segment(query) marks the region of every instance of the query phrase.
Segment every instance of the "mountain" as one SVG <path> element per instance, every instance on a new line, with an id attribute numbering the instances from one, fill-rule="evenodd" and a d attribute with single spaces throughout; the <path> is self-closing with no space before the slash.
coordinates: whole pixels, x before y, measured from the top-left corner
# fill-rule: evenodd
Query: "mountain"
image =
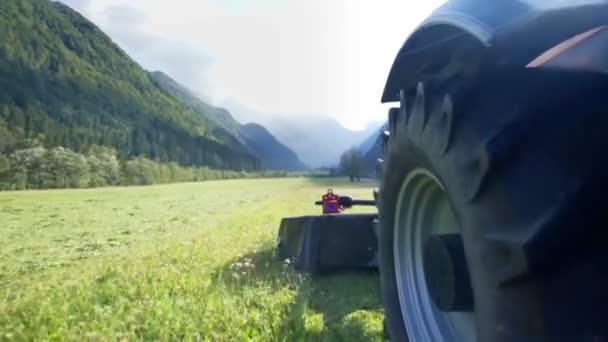
<path id="1" fill-rule="evenodd" d="M 266 124 L 268 128 L 277 138 L 295 151 L 307 163 L 317 167 L 337 165 L 342 153 L 351 147 L 359 145 L 362 140 L 368 135 L 368 131 L 353 131 L 345 128 L 333 119 L 328 117 L 316 117 L 310 116 L 296 120 L 281 118 L 277 118 Z"/>
<path id="2" fill-rule="evenodd" d="M 169 76 L 159 71 L 151 72 L 151 76 L 159 85 L 178 98 L 190 108 L 197 113 L 213 122 L 218 124 L 215 133 L 218 135 L 226 134 L 235 138 L 235 143 L 239 143 L 243 145 L 255 156 L 260 159 L 262 168 L 273 170 L 303 170 L 307 168 L 294 152 L 282 144 L 261 125 L 252 123 L 246 125 L 242 125 L 233 118 L 229 111 L 225 109 L 212 106 L 199 99 L 194 93 L 174 80 Z M 227 136 L 224 140 L 228 140 Z"/>
<path id="3" fill-rule="evenodd" d="M 0 106 L 0 146 L 4 153 L 37 140 L 46 147 L 64 146 L 78 152 L 86 151 L 91 145 L 102 145 L 115 148 L 122 158 L 143 156 L 164 162 L 173 161 L 183 165 L 204 165 L 216 168 L 252 170 L 260 168 L 260 161 L 244 144 L 220 124 L 221 119 L 201 115 L 159 84 L 98 28 L 79 14 L 63 4 L 46 0 L 5 0 L 0 2 Z"/>
<path id="4" fill-rule="evenodd" d="M 363 153 L 364 157 L 364 162 L 366 173 L 370 175 L 374 175 L 376 171 L 377 160 L 382 157 L 383 152 L 382 150 L 381 133 L 387 129 L 387 123 L 373 133 L 359 146 L 359 150 Z"/>
<path id="5" fill-rule="evenodd" d="M 167 91 L 179 99 L 189 107 L 204 118 L 208 119 L 218 124 L 232 134 L 237 135 L 240 127 L 240 125 L 231 115 L 228 111 L 222 108 L 218 108 L 210 105 L 203 101 L 189 89 L 183 86 L 166 74 L 161 71 L 154 71 L 150 73 L 151 78 Z"/>
<path id="6" fill-rule="evenodd" d="M 276 114 L 260 113 L 249 109 L 234 101 L 229 101 L 224 103 L 240 122 L 253 121 L 258 122 L 268 129 L 279 141 L 298 154 L 304 163 L 312 167 L 320 167 L 337 165 L 342 153 L 353 146 L 357 146 L 370 135 L 371 131 L 377 128 L 376 126 L 362 131 L 353 131 L 344 127 L 328 116 L 311 114 Z"/>
<path id="7" fill-rule="evenodd" d="M 250 123 L 241 126 L 241 134 L 247 142 L 247 146 L 251 148 L 255 155 L 259 157 L 262 162 L 262 166 L 269 169 L 290 170 L 303 170 L 308 168 L 298 157 L 294 152 L 280 142 L 262 126 L 254 123 Z"/>
<path id="8" fill-rule="evenodd" d="M 370 152 L 374 147 L 379 146 L 380 140 L 379 142 L 380 136 L 380 135 L 383 131 L 387 129 L 387 125 L 385 124 L 381 126 L 376 128 L 376 130 L 372 130 L 372 132 L 359 146 L 359 150 L 364 154 L 366 154 Z"/>

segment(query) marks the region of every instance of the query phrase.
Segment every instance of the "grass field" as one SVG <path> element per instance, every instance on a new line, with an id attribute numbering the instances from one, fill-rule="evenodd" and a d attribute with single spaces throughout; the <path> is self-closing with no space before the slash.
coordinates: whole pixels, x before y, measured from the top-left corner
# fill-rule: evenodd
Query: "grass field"
<path id="1" fill-rule="evenodd" d="M 181 340 L 204 341 L 381 341 L 383 313 L 380 304 L 377 274 L 350 273 L 314 278 L 296 273 L 273 257 L 275 238 L 281 216 L 319 213 L 313 203 L 327 187 L 323 180 L 294 179 L 246 180 L 223 181 L 142 187 L 52 191 L 0 192 L 0 340 Z M 355 185 L 336 181 L 332 185 L 338 192 L 361 198 L 371 198 L 372 182 Z"/>

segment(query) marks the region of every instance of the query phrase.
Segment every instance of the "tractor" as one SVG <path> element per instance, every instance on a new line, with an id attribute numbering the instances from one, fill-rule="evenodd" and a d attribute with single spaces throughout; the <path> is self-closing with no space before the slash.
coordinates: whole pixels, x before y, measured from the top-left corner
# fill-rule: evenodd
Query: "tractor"
<path id="1" fill-rule="evenodd" d="M 391 341 L 608 341 L 608 212 L 604 196 L 608 189 L 608 0 L 450 0 L 417 27 L 404 43 L 390 70 L 381 101 L 398 104 L 388 112 L 388 130 L 382 134 L 383 156 L 378 162 L 380 185 L 376 194 L 378 214 L 358 217 L 332 213 L 301 220 L 302 227 L 316 227 L 300 235 L 300 246 L 324 245 L 323 237 L 339 225 L 331 239 L 356 240 L 357 257 L 346 261 L 356 264 L 374 261 L 378 262 L 386 328 Z M 340 250 L 320 251 L 299 261 L 304 265 L 331 264 Z M 349 250 L 350 243 L 341 246 L 335 240 L 327 246 Z"/>

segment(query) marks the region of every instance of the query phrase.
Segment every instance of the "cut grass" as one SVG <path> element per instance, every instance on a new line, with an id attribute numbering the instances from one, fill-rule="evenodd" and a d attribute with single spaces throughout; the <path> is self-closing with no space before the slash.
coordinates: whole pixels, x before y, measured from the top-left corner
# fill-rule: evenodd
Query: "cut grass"
<path id="1" fill-rule="evenodd" d="M 312 205 L 330 183 L 338 193 L 370 199 L 373 183 L 353 184 L 343 182 L 301 179 L 288 179 L 219 181 L 143 187 L 84 190 L 18 192 L 0 192 L 0 340 L 109 340 L 124 339 L 129 340 L 278 341 L 325 340 L 362 341 L 381 340 L 383 315 L 380 304 L 377 275 L 372 273 L 345 273 L 317 278 L 296 273 L 274 258 L 275 237 L 281 217 L 290 215 L 317 214 L 320 210 Z"/>

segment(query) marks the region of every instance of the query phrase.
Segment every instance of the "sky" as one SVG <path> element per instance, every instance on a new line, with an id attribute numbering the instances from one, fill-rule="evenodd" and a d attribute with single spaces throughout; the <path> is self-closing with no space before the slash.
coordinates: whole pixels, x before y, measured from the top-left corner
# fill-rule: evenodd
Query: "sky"
<path id="1" fill-rule="evenodd" d="M 387 106 L 380 104 L 380 97 L 393 60 L 407 37 L 443 0 L 195 0 L 61 0 L 93 21 L 132 57 L 146 69 L 163 71 L 214 104 L 236 102 L 245 107 L 258 112 L 297 116 L 312 113 L 331 116 L 347 128 L 362 129 L 368 125 L 385 120 Z"/>

